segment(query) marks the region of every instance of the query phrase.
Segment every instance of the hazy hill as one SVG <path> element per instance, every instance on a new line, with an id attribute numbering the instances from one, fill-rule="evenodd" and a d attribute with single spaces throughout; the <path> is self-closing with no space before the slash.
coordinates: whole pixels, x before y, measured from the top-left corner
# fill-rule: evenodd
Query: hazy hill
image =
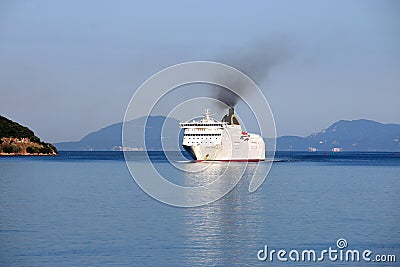
<path id="1" fill-rule="evenodd" d="M 282 136 L 277 139 L 277 151 L 308 151 L 309 147 L 313 147 L 320 151 L 330 151 L 334 148 L 340 148 L 344 151 L 400 151 L 400 124 L 384 124 L 369 120 L 361 119 L 350 121 L 342 120 L 333 124 L 326 129 L 310 135 L 306 137 L 292 136 Z M 161 143 L 161 131 L 163 123 L 165 123 L 163 138 L 164 146 L 164 150 L 175 150 L 179 147 L 177 133 L 180 133 L 180 139 L 182 134 L 179 129 L 179 122 L 172 118 L 168 118 L 161 116 L 150 116 L 146 125 L 145 124 L 146 116 L 127 122 L 127 126 L 132 130 L 143 130 L 143 127 L 148 128 L 146 139 L 148 150 L 162 150 Z M 89 134 L 77 142 L 64 142 L 55 144 L 59 150 L 119 150 L 121 146 L 122 123 L 116 123 L 95 132 Z M 134 142 L 128 145 L 132 148 L 138 148 L 140 145 Z"/>
<path id="2" fill-rule="evenodd" d="M 146 127 L 146 145 L 148 150 L 162 150 L 161 141 L 163 124 L 164 126 L 164 135 L 163 140 L 166 150 L 177 150 L 175 145 L 179 142 L 176 134 L 180 132 L 179 123 L 176 119 L 163 117 L 164 116 L 149 116 L 146 124 L 146 117 L 142 117 L 131 121 L 126 122 L 126 127 L 130 128 L 130 131 L 143 131 L 144 127 Z M 99 130 L 91 133 L 82 138 L 80 141 L 72 142 L 65 142 L 55 143 L 56 147 L 60 150 L 72 151 L 77 150 L 92 150 L 101 151 L 120 150 L 122 146 L 122 122 L 120 123 L 116 123 Z M 131 143 L 127 144 L 129 148 L 141 148 L 140 143 L 132 139 Z"/>
<path id="3" fill-rule="evenodd" d="M 316 148 L 319 151 L 329 151 L 336 147 L 337 148 L 341 148 L 345 151 L 400 151 L 400 124 L 384 124 L 369 120 L 360 119 L 350 121 L 344 120 L 338 121 L 327 128 L 317 133 L 312 134 L 306 137 L 288 136 L 282 136 L 277 139 L 277 151 L 305 151 L 312 147 Z"/>

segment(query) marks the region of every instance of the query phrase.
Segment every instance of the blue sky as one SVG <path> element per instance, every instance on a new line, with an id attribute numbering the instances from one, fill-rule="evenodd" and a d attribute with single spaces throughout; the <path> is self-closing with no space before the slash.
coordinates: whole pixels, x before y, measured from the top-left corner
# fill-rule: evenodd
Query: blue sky
<path id="1" fill-rule="evenodd" d="M 192 60 L 217 60 L 228 64 L 235 61 L 235 55 L 252 55 L 253 50 L 274 51 L 285 54 L 283 60 L 271 68 L 266 79 L 259 82 L 275 116 L 278 135 L 305 135 L 327 127 L 336 120 L 366 118 L 385 123 L 400 123 L 399 101 L 400 95 L 400 1 L 257 1 L 253 2 L 213 1 L 42 1 L 0 1 L 0 114 L 30 127 L 43 139 L 51 142 L 77 140 L 90 132 L 122 120 L 127 105 L 135 89 L 151 75 L 170 65 Z M 234 67 L 241 69 L 240 63 Z"/>

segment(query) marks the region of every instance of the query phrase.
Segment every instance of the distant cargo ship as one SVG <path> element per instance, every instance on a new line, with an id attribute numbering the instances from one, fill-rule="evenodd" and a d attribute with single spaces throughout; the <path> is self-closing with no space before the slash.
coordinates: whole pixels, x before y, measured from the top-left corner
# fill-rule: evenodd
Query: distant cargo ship
<path id="1" fill-rule="evenodd" d="M 180 127 L 185 130 L 182 142 L 184 149 L 190 153 L 194 160 L 201 161 L 261 161 L 265 160 L 265 143 L 261 136 L 256 134 L 248 133 L 242 129 L 238 119 L 234 113 L 234 109 L 230 107 L 229 113 L 224 116 L 221 122 L 210 117 L 210 110 L 206 109 L 203 120 L 195 121 L 180 123 Z"/>

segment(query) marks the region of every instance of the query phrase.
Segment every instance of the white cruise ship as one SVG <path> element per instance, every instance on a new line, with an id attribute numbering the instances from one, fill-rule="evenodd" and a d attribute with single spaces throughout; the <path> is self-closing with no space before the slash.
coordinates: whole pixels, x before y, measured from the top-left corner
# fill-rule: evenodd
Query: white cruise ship
<path id="1" fill-rule="evenodd" d="M 189 152 L 195 161 L 260 161 L 265 160 L 265 145 L 264 141 L 260 135 L 245 132 L 242 128 L 237 118 L 234 113 L 234 109 L 230 107 L 229 113 L 225 115 L 221 121 L 217 121 L 210 117 L 210 112 L 207 108 L 203 119 L 196 121 L 181 122 L 180 127 L 184 129 L 184 134 L 182 144 L 185 150 Z"/>

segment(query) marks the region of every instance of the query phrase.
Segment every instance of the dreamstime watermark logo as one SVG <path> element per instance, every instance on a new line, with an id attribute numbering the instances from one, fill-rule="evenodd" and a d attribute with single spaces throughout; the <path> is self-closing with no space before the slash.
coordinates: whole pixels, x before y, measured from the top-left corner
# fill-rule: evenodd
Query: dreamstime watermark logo
<path id="1" fill-rule="evenodd" d="M 155 199 L 167 204 L 180 207 L 194 207 L 204 205 L 216 201 L 232 190 L 243 176 L 247 162 L 243 163 L 237 171 L 225 171 L 218 178 L 207 184 L 199 186 L 183 186 L 172 183 L 170 178 L 159 172 L 147 153 L 145 162 L 141 161 L 129 160 L 129 153 L 125 148 L 130 148 L 132 143 L 137 147 L 147 151 L 146 135 L 153 130 L 146 126 L 147 120 L 141 128 L 132 127 L 131 121 L 144 116 L 149 117 L 158 102 L 175 88 L 196 83 L 208 84 L 225 88 L 240 98 L 252 112 L 262 136 L 271 138 L 273 144 L 266 148 L 270 155 L 270 160 L 263 163 L 263 168 L 259 168 L 259 165 L 252 169 L 252 175 L 249 186 L 249 193 L 253 192 L 260 187 L 270 170 L 275 152 L 275 146 L 276 132 L 274 119 L 269 105 L 260 89 L 247 75 L 232 67 L 221 63 L 205 61 L 196 61 L 178 64 L 164 69 L 150 77 L 136 90 L 127 107 L 123 123 L 122 138 L 122 144 L 126 163 L 133 178 L 143 191 Z M 190 113 L 190 105 L 183 106 L 181 102 L 175 105 L 181 107 L 180 114 Z M 243 88 L 252 94 L 243 95 Z M 227 163 L 225 167 L 229 170 L 231 164 Z M 191 172 L 181 167 L 180 171 Z"/>
<path id="2" fill-rule="evenodd" d="M 327 260 L 334 262 L 338 261 L 343 262 L 396 262 L 396 255 L 392 254 L 375 254 L 369 249 L 362 250 L 354 249 L 347 249 L 348 245 L 347 239 L 339 238 L 336 243 L 336 247 L 332 248 L 332 247 L 318 251 L 313 249 L 307 249 L 301 250 L 293 249 L 289 251 L 284 249 L 269 249 L 267 245 L 262 249 L 257 252 L 257 258 L 261 261 L 271 261 L 286 262 L 290 261 L 295 262 L 321 262 Z"/>

